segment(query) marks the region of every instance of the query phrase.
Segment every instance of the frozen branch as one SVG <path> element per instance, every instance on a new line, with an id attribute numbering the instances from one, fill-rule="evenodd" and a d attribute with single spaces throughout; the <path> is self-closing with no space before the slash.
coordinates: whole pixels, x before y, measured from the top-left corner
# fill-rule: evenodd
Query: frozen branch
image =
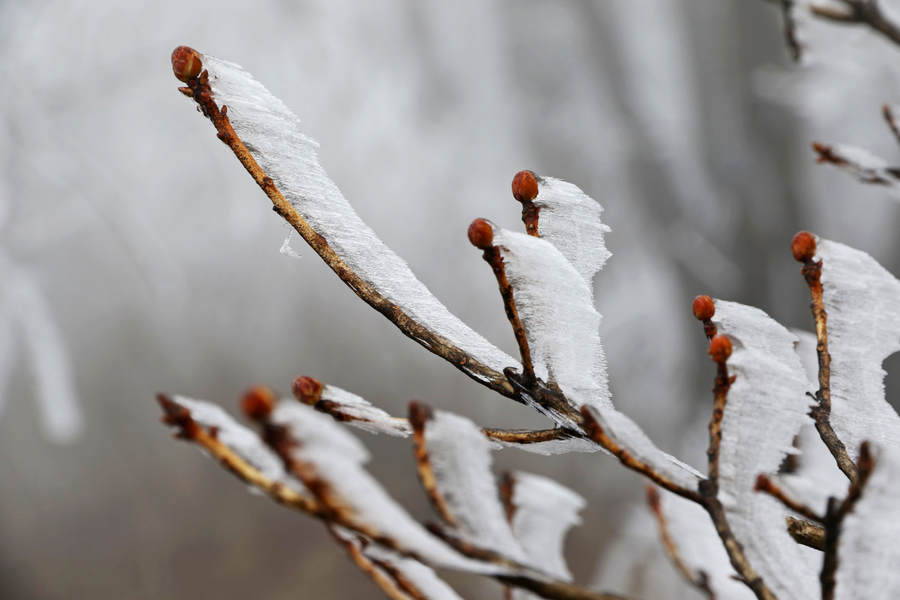
<path id="1" fill-rule="evenodd" d="M 786 522 L 788 532 L 794 540 L 798 543 L 820 551 L 824 550 L 824 541 L 825 533 L 824 528 L 820 525 L 803 520 L 788 516 Z"/>
<path id="2" fill-rule="evenodd" d="M 862 24 L 881 34 L 895 44 L 900 45 L 900 26 L 883 13 L 878 0 L 841 0 L 843 8 L 813 3 L 809 7 L 813 15 L 834 23 L 851 25 L 856 24 Z"/>
<path id="3" fill-rule="evenodd" d="M 762 473 L 758 475 L 754 490 L 768 495 L 773 497 L 790 510 L 812 521 L 820 523 L 823 521 L 823 517 L 817 513 L 808 506 L 792 498 L 766 474 Z"/>

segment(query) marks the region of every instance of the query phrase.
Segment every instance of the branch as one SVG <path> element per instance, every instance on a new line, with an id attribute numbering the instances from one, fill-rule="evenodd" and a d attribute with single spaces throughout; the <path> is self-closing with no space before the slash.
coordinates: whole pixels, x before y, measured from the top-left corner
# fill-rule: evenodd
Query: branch
<path id="1" fill-rule="evenodd" d="M 820 551 L 824 551 L 825 539 L 825 532 L 824 527 L 807 521 L 788 516 L 786 522 L 788 532 L 794 539 L 798 543 Z"/>
<path id="2" fill-rule="evenodd" d="M 782 503 L 788 509 L 808 519 L 820 523 L 825 519 L 808 506 L 793 499 L 767 475 L 762 473 L 758 475 L 754 490 L 758 492 L 766 493 Z"/>
<path id="3" fill-rule="evenodd" d="M 525 445 L 552 441 L 569 439 L 577 437 L 572 431 L 560 428 L 555 428 L 539 430 L 513 430 L 490 428 L 482 428 L 482 432 L 488 437 L 495 440 L 506 443 L 519 444 Z"/>
<path id="4" fill-rule="evenodd" d="M 587 434 L 592 440 L 618 458 L 624 466 L 643 475 L 661 487 L 689 500 L 702 504 L 702 497 L 697 491 L 684 488 L 669 479 L 633 455 L 625 448 L 616 443 L 606 432 L 594 416 L 590 407 L 586 406 L 581 409 Z"/>
<path id="5" fill-rule="evenodd" d="M 288 222 L 306 242 L 340 278 L 349 287 L 364 301 L 392 322 L 406 335 L 433 353 L 450 362 L 475 380 L 508 397 L 514 397 L 514 391 L 504 375 L 483 364 L 448 340 L 425 327 L 408 314 L 399 306 L 387 299 L 343 261 L 329 244 L 297 211 L 276 186 L 272 178 L 265 173 L 231 126 L 227 114 L 227 107 L 219 108 L 213 96 L 206 71 L 202 71 L 201 57 L 195 50 L 181 46 L 173 54 L 173 68 L 177 76 L 188 85 L 179 89 L 198 104 L 201 111 L 215 126 L 219 139 L 228 145 L 240 162 L 271 201 L 275 212 Z"/>
<path id="6" fill-rule="evenodd" d="M 813 142 L 812 147 L 817 156 L 817 162 L 830 164 L 840 167 L 854 175 L 857 179 L 863 183 L 886 186 L 896 186 L 900 181 L 900 168 L 883 166 L 883 160 L 872 155 L 867 151 L 859 148 L 844 146 L 840 147 L 825 144 L 818 142 Z"/>
<path id="7" fill-rule="evenodd" d="M 810 9 L 813 15 L 832 22 L 842 24 L 861 24 L 866 25 L 875 31 L 881 34 L 895 44 L 900 45 L 900 27 L 884 15 L 877 0 L 842 0 L 846 10 L 842 10 L 826 6 L 811 4 Z"/>
<path id="8" fill-rule="evenodd" d="M 710 600 L 715 600 L 715 594 L 710 586 L 707 573 L 703 571 L 694 571 L 682 560 L 677 545 L 669 532 L 668 523 L 662 510 L 661 499 L 658 491 L 652 485 L 648 485 L 646 489 L 648 504 L 657 522 L 662 544 L 670 560 L 681 575 L 689 584 L 695 587 L 700 591 Z"/>
<path id="9" fill-rule="evenodd" d="M 778 4 L 781 10 L 783 26 L 783 34 L 786 45 L 791 55 L 791 59 L 795 62 L 799 62 L 802 55 L 802 46 L 799 41 L 796 34 L 796 24 L 793 13 L 794 7 L 794 0 L 769 0 L 769 3 Z"/>
<path id="10" fill-rule="evenodd" d="M 892 109 L 888 104 L 882 104 L 882 114 L 886 122 L 897 141 L 900 142 L 900 127 L 899 127 Z"/>
<path id="11" fill-rule="evenodd" d="M 824 524 L 825 528 L 823 565 L 820 577 L 823 600 L 833 600 L 835 591 L 836 579 L 836 572 L 838 564 L 838 545 L 843 519 L 850 513 L 861 496 L 870 475 L 875 466 L 875 461 L 870 451 L 868 442 L 863 442 L 860 447 L 858 470 L 858 477 L 850 483 L 846 498 L 840 503 L 834 498 L 829 498 Z"/>
<path id="12" fill-rule="evenodd" d="M 333 525 L 328 525 L 327 528 L 337 543 L 345 549 L 353 562 L 378 585 L 381 590 L 392 600 L 428 600 L 423 594 L 397 570 L 382 562 L 373 561 L 362 552 L 362 546 L 368 542 L 362 536 L 355 539 L 345 538 L 338 533 Z"/>
<path id="13" fill-rule="evenodd" d="M 857 468 L 848 454 L 846 448 L 834 431 L 830 423 L 831 405 L 830 380 L 830 367 L 831 359 L 828 349 L 827 316 L 824 306 L 821 278 L 822 261 L 814 262 L 816 243 L 814 236 L 802 230 L 794 236 L 791 247 L 794 258 L 804 265 L 801 271 L 810 289 L 811 299 L 810 305 L 815 322 L 817 344 L 819 389 L 816 393 L 817 404 L 811 410 L 810 414 L 814 420 L 816 428 L 821 438 L 831 453 L 840 469 L 853 484 L 857 478 Z"/>

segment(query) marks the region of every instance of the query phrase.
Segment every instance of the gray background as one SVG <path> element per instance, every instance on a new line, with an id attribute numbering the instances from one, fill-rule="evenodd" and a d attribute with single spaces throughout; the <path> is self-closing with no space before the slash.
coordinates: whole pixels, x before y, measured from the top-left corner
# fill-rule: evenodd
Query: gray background
<path id="1" fill-rule="evenodd" d="M 791 235 L 801 227 L 864 249 L 896 272 L 898 208 L 881 190 L 865 188 L 833 169 L 813 164 L 810 140 L 847 141 L 896 158 L 897 145 L 879 119 L 879 105 L 898 98 L 895 48 L 859 29 L 810 28 L 810 44 L 827 35 L 803 69 L 790 64 L 780 36 L 780 13 L 762 0 L 659 0 L 459 2 L 94 2 L 0 2 L 0 255 L 37 281 L 50 308 L 48 318 L 61 332 L 84 420 L 81 436 L 62 446 L 44 434 L 25 342 L 15 336 L 7 375 L 0 365 L 0 597 L 13 598 L 367 597 L 378 593 L 333 544 L 321 525 L 249 494 L 227 474 L 185 444 L 173 441 L 159 422 L 153 393 L 164 390 L 210 399 L 232 410 L 243 388 L 260 382 L 286 392 L 295 374 L 309 374 L 362 395 L 396 414 L 414 397 L 492 426 L 542 426 L 539 416 L 485 390 L 404 337 L 354 296 L 305 246 L 300 261 L 277 253 L 287 228 L 191 103 L 179 94 L 168 63 L 171 48 L 183 43 L 242 64 L 298 113 L 321 146 L 321 162 L 364 218 L 452 311 L 510 353 L 515 350 L 492 275 L 465 239 L 465 227 L 477 215 L 514 228 L 519 215 L 508 182 L 523 167 L 572 181 L 603 203 L 613 257 L 596 283 L 614 398 L 660 445 L 701 464 L 699 449 L 712 374 L 688 303 L 699 292 L 758 305 L 789 326 L 808 326 L 805 289 L 787 249 Z M 618 527 L 642 497 L 643 482 L 608 458 L 594 456 L 537 457 L 508 450 L 497 455 L 497 469 L 520 468 L 554 476 L 586 496 L 585 524 L 570 535 L 569 558 L 578 581 L 590 582 L 600 561 L 616 552 Z M 376 456 L 370 468 L 415 515 L 431 519 L 416 480 L 409 442 L 364 437 Z M 499 597 L 499 586 L 466 576 L 450 577 L 466 597 Z M 638 569 L 598 585 L 649 595 Z"/>

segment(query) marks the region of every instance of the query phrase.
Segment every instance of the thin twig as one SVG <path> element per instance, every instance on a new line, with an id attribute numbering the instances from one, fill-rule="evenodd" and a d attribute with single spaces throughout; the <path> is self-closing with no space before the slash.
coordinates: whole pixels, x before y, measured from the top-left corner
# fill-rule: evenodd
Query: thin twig
<path id="1" fill-rule="evenodd" d="M 821 523 L 825 517 L 818 514 L 810 507 L 792 498 L 766 474 L 759 474 L 754 489 L 755 491 L 765 493 L 771 496 L 780 502 L 790 510 L 812 521 Z"/>
<path id="2" fill-rule="evenodd" d="M 802 46 L 799 41 L 796 32 L 796 24 L 793 13 L 794 7 L 794 0 L 769 0 L 770 3 L 778 4 L 782 12 L 783 32 L 785 43 L 791 55 L 791 59 L 795 62 L 799 62 L 802 55 Z"/>
<path id="3" fill-rule="evenodd" d="M 861 164 L 859 161 L 843 152 L 839 148 L 818 142 L 813 142 L 812 147 L 817 156 L 817 162 L 830 164 L 840 167 L 849 172 L 858 180 L 863 183 L 876 185 L 891 186 L 897 185 L 900 180 L 900 168 L 895 167 L 875 168 Z"/>
<path id="4" fill-rule="evenodd" d="M 365 538 L 359 537 L 355 540 L 347 539 L 338 533 L 333 525 L 328 525 L 327 528 L 337 543 L 344 548 L 353 562 L 392 600 L 427 600 L 417 589 L 412 594 L 410 589 L 403 589 L 395 573 L 388 571 L 383 563 L 377 564 L 363 553 L 362 548 L 367 542 Z M 405 584 L 409 582 L 404 578 Z"/>
<path id="5" fill-rule="evenodd" d="M 664 475 L 658 472 L 652 467 L 631 454 L 627 449 L 618 444 L 607 434 L 594 415 L 590 407 L 584 406 L 581 411 L 584 418 L 586 432 L 592 440 L 618 458 L 624 466 L 643 475 L 661 487 L 692 501 L 702 504 L 702 498 L 697 491 L 684 488 L 669 479 Z"/>
<path id="6" fill-rule="evenodd" d="M 450 511 L 446 501 L 438 488 L 437 479 L 432 468 L 425 435 L 425 425 L 432 417 L 431 409 L 426 405 L 415 402 L 411 402 L 409 406 L 409 421 L 412 427 L 414 451 L 419 479 L 434 509 L 444 522 L 454 528 L 458 525 L 454 516 Z"/>
<path id="7" fill-rule="evenodd" d="M 707 573 L 701 570 L 695 571 L 686 564 L 681 557 L 676 543 L 669 530 L 668 522 L 662 509 L 660 494 L 654 486 L 648 484 L 646 491 L 648 504 L 656 520 L 664 550 L 680 575 L 691 585 L 695 587 L 700 591 L 710 600 L 715 600 L 715 594 L 710 585 Z"/>
<path id="8" fill-rule="evenodd" d="M 482 363 L 448 340 L 419 323 L 399 306 L 386 298 L 342 260 L 329 244 L 297 211 L 276 186 L 272 178 L 265 173 L 233 129 L 227 116 L 227 107 L 218 108 L 208 81 L 208 73 L 204 70 L 200 75 L 187 81 L 187 87 L 179 88 L 196 102 L 204 115 L 208 117 L 215 127 L 219 138 L 229 147 L 254 180 L 270 199 L 276 212 L 285 219 L 337 275 L 350 288 L 364 301 L 391 321 L 406 335 L 433 353 L 445 359 L 474 379 L 507 397 L 514 397 L 514 391 L 504 375 Z"/>
<path id="9" fill-rule="evenodd" d="M 839 502 L 833 497 L 829 499 L 824 522 L 825 530 L 823 567 L 820 576 L 823 600 L 833 600 L 836 586 L 836 574 L 838 563 L 838 543 L 844 518 L 852 511 L 861 496 L 869 477 L 875 466 L 875 461 L 870 451 L 868 442 L 864 442 L 860 445 L 858 464 L 858 477 L 850 483 L 847 496 L 843 501 Z"/>
<path id="10" fill-rule="evenodd" d="M 539 430 L 513 430 L 490 428 L 481 428 L 484 435 L 495 440 L 506 443 L 525 445 L 539 443 L 570 439 L 576 437 L 571 430 L 559 428 L 554 428 Z"/>
<path id="11" fill-rule="evenodd" d="M 900 45 L 900 26 L 892 21 L 883 13 L 877 0 L 842 0 L 846 10 L 823 5 L 811 4 L 809 9 L 816 16 L 835 23 L 846 24 L 862 24 L 866 25 L 884 36 L 895 44 Z"/>
<path id="12" fill-rule="evenodd" d="M 790 516 L 787 516 L 786 523 L 788 532 L 793 538 L 798 543 L 820 551 L 824 550 L 825 531 L 823 526 Z"/>
<path id="13" fill-rule="evenodd" d="M 852 483 L 857 479 L 857 468 L 848 454 L 846 448 L 835 432 L 830 423 L 831 405 L 830 382 L 830 355 L 828 349 L 827 314 L 824 305 L 821 277 L 822 261 L 813 261 L 816 250 L 815 238 L 807 232 L 800 232 L 792 239 L 792 252 L 796 260 L 803 263 L 801 272 L 809 288 L 811 297 L 811 310 L 814 318 L 817 341 L 818 371 L 819 388 L 816 394 L 817 403 L 810 411 L 819 435 L 831 453 L 840 469 Z"/>
<path id="14" fill-rule="evenodd" d="M 882 114 L 896 140 L 900 143 L 900 127 L 899 127 L 892 109 L 888 104 L 882 104 Z"/>

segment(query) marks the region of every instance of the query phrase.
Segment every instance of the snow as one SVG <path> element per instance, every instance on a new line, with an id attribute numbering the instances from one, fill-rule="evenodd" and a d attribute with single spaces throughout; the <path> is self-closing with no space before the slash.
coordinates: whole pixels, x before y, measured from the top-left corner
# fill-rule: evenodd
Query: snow
<path id="1" fill-rule="evenodd" d="M 900 418 L 885 398 L 883 361 L 900 348 L 900 282 L 866 253 L 833 241 L 818 239 L 816 258 L 823 260 L 822 273 L 823 297 L 826 311 L 831 370 L 832 426 L 854 460 L 860 443 L 868 439 L 887 448 L 900 448 Z"/>
<path id="2" fill-rule="evenodd" d="M 318 143 L 303 133 L 298 117 L 240 66 L 205 54 L 202 65 L 209 71 L 211 88 L 219 106 L 227 106 L 229 118 L 234 129 L 259 164 L 301 216 L 325 239 L 343 261 L 387 299 L 401 307 L 414 320 L 468 353 L 480 362 L 497 371 L 518 365 L 517 361 L 494 346 L 448 311 L 414 275 L 405 261 L 388 248 L 360 218 L 319 163 L 317 155 Z"/>
<path id="3" fill-rule="evenodd" d="M 723 432 L 719 456 L 719 497 L 725 508 L 729 523 L 737 539 L 741 543 L 750 562 L 778 597 L 817 598 L 817 572 L 803 568 L 803 551 L 785 530 L 786 509 L 773 497 L 753 491 L 759 473 L 775 474 L 792 446 L 794 438 L 808 419 L 809 399 L 806 395 L 810 385 L 796 351 L 797 337 L 757 308 L 716 299 L 713 321 L 721 334 L 728 335 L 734 350 L 728 361 L 728 370 L 736 378 L 728 392 L 722 427 Z"/>
<path id="4" fill-rule="evenodd" d="M 322 390 L 320 399 L 338 404 L 341 413 L 352 418 L 344 422 L 350 425 L 374 434 L 382 433 L 396 437 L 408 437 L 411 433 L 411 428 L 407 419 L 394 417 L 357 395 L 332 385 L 325 385 Z"/>

